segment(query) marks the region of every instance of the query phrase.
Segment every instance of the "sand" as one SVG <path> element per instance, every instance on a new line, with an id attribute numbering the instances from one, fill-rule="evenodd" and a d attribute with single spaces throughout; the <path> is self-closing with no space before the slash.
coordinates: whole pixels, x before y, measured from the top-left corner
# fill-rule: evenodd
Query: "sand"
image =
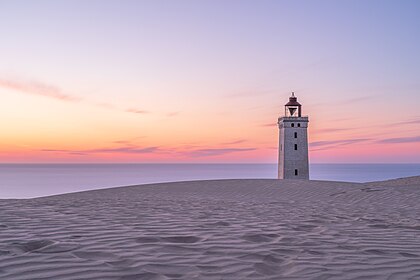
<path id="1" fill-rule="evenodd" d="M 168 183 L 107 189 L 23 200 L 0 200 L 0 279 L 60 279 L 232 279 L 420 279 L 420 176 L 402 179 L 362 184 L 338 182 L 287 180 L 220 180 Z"/>

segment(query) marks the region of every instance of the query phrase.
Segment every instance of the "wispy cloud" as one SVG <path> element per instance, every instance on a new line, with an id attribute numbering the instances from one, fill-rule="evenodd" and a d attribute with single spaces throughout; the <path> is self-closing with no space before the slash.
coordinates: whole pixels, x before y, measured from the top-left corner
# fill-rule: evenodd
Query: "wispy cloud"
<path id="1" fill-rule="evenodd" d="M 273 122 L 271 123 L 267 123 L 259 125 L 261 127 L 272 127 L 277 126 L 277 123 Z"/>
<path id="2" fill-rule="evenodd" d="M 413 136 L 411 137 L 406 137 L 390 138 L 382 139 L 377 141 L 377 143 L 415 143 L 420 142 L 420 136 Z"/>
<path id="3" fill-rule="evenodd" d="M 345 128 L 326 128 L 324 129 L 318 129 L 314 131 L 317 133 L 328 133 L 342 131 L 346 131 L 351 129 Z"/>
<path id="4" fill-rule="evenodd" d="M 339 144 L 342 145 L 346 145 L 358 143 L 363 142 L 370 140 L 370 139 L 365 138 L 361 138 L 359 139 L 350 139 L 336 140 L 332 140 L 318 141 L 309 143 L 310 146 L 313 147 L 317 147 L 329 145 L 335 145 Z"/>
<path id="5" fill-rule="evenodd" d="M 371 94 L 369 95 L 361 96 L 347 99 L 342 101 L 329 101 L 312 104 L 314 106 L 330 106 L 347 105 L 357 103 L 364 102 L 383 96 L 383 94 Z"/>
<path id="6" fill-rule="evenodd" d="M 18 91 L 23 93 L 41 96 L 52 98 L 64 101 L 76 102 L 81 100 L 81 98 L 65 93 L 59 87 L 39 82 L 35 81 L 30 81 L 16 80 L 6 79 L 0 78 L 0 87 L 6 88 Z"/>
<path id="7" fill-rule="evenodd" d="M 124 111 L 126 111 L 126 112 L 138 114 L 147 114 L 150 112 L 148 111 L 134 108 L 130 108 Z"/>
<path id="8" fill-rule="evenodd" d="M 309 143 L 309 147 L 311 148 L 311 151 L 317 151 L 334 148 L 337 147 L 342 146 L 355 144 L 363 142 L 369 141 L 372 139 L 366 138 L 360 138 L 358 139 L 352 139 L 332 140 L 318 141 Z"/>
<path id="9" fill-rule="evenodd" d="M 115 106 L 109 103 L 105 102 L 100 102 L 98 103 L 94 103 L 95 106 L 101 107 L 107 109 L 116 109 Z"/>
<path id="10" fill-rule="evenodd" d="M 89 154 L 89 153 L 81 151 L 76 150 L 72 150 L 56 149 L 41 149 L 42 152 L 60 153 L 63 153 L 71 155 L 79 155 L 84 156 Z"/>
<path id="11" fill-rule="evenodd" d="M 86 156 L 94 154 L 124 154 L 139 155 L 143 154 L 164 153 L 168 153 L 191 156 L 194 157 L 203 157 L 223 155 L 232 153 L 243 152 L 249 151 L 256 150 L 255 148 L 213 148 L 197 149 L 197 147 L 193 147 L 178 149 L 174 148 L 170 149 L 165 149 L 161 147 L 157 146 L 144 147 L 132 145 L 128 144 L 129 145 L 122 145 L 115 147 L 108 147 L 93 149 L 87 149 L 83 150 L 75 149 L 42 149 L 41 152 L 64 153 L 70 155 L 77 155 Z M 121 143 L 125 143 L 122 140 Z"/>
<path id="12" fill-rule="evenodd" d="M 222 143 L 222 145 L 233 145 L 242 143 L 246 142 L 246 139 L 241 139 L 237 140 L 228 142 Z"/>
<path id="13" fill-rule="evenodd" d="M 113 144 L 116 144 L 128 146 L 136 146 L 136 144 L 137 140 L 142 139 L 147 137 L 145 136 L 140 136 L 136 137 L 128 139 L 124 139 L 112 141 Z"/>
<path id="14" fill-rule="evenodd" d="M 181 113 L 177 111 L 178 112 L 170 112 L 165 115 L 168 117 L 174 117 L 179 115 Z"/>
<path id="15" fill-rule="evenodd" d="M 75 155 L 79 155 L 100 154 L 110 154 L 114 153 L 121 154 L 145 154 L 154 153 L 160 151 L 160 148 L 156 146 L 148 147 L 125 146 L 120 146 L 122 147 L 100 148 L 96 149 L 78 150 L 56 149 L 43 149 L 40 151 L 49 152 L 57 152 L 70 154 Z"/>
<path id="16" fill-rule="evenodd" d="M 222 155 L 232 153 L 249 151 L 256 150 L 255 148 L 211 148 L 207 149 L 199 149 L 192 151 L 188 152 L 189 155 L 197 157 L 215 156 Z"/>
<path id="17" fill-rule="evenodd" d="M 160 147 L 146 147 L 142 148 L 136 147 L 126 146 L 128 147 L 109 148 L 105 148 L 88 150 L 87 152 L 90 153 L 120 153 L 139 154 L 152 153 L 158 151 Z"/>
<path id="18" fill-rule="evenodd" d="M 86 103 L 94 106 L 112 110 L 123 111 L 128 113 L 141 114 L 145 114 L 150 113 L 149 111 L 135 108 L 123 109 L 119 108 L 112 104 L 105 102 L 101 102 L 85 100 L 75 95 L 67 93 L 61 88 L 57 86 L 38 81 L 19 79 L 12 79 L 0 78 L 0 88 L 4 88 L 20 92 L 21 93 L 40 96 L 59 100 L 69 102 L 77 102 L 82 101 Z"/>
<path id="19" fill-rule="evenodd" d="M 416 124 L 420 124 L 420 117 L 416 117 L 405 121 L 398 122 L 391 125 L 397 126 L 395 125 L 405 125 Z"/>
<path id="20" fill-rule="evenodd" d="M 381 95 L 375 94 L 371 95 L 370 95 L 358 97 L 353 98 L 349 99 L 348 99 L 340 103 L 348 104 L 351 103 L 357 103 L 366 101 L 371 100 L 380 96 Z"/>

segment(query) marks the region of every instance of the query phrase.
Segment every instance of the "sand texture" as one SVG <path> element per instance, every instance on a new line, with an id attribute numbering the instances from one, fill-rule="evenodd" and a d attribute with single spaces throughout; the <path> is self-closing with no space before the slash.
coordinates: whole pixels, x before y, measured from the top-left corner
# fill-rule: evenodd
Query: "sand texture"
<path id="1" fill-rule="evenodd" d="M 151 279 L 337 279 L 420 279 L 420 176 L 402 179 L 362 184 L 337 182 L 288 180 L 221 180 L 169 183 L 106 189 L 25 200 L 0 200 L 0 279 L 12 280 L 39 279 L 99 279 Z"/>

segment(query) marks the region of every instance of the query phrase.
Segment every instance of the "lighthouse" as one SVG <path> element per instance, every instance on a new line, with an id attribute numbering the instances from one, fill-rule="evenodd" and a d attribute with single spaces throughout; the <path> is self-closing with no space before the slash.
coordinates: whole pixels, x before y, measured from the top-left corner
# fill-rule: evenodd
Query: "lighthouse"
<path id="1" fill-rule="evenodd" d="M 291 97 L 289 97 L 289 102 L 285 104 L 284 116 L 278 117 L 279 137 L 279 147 L 278 170 L 278 179 L 309 179 L 308 141 L 307 133 L 308 123 L 308 116 L 302 116 L 302 105 L 297 100 L 297 98 L 292 91 Z"/>

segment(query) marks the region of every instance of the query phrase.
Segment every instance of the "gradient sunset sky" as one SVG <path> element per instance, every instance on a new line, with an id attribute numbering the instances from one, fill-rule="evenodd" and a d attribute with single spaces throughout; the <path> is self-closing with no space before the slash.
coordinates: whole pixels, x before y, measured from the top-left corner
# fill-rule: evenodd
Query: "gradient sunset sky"
<path id="1" fill-rule="evenodd" d="M 1 120 L 0 163 L 37 162 L 245 162 L 262 162 L 273 163 L 277 161 L 278 132 L 276 121 L 293 90 L 303 106 L 303 114 L 309 115 L 310 162 L 315 163 L 420 163 L 420 1 L 345 1 L 238 1 L 232 0 L 192 1 L 112 1 L 98 0 L 44 1 L 0 0 L 0 116 Z"/>

